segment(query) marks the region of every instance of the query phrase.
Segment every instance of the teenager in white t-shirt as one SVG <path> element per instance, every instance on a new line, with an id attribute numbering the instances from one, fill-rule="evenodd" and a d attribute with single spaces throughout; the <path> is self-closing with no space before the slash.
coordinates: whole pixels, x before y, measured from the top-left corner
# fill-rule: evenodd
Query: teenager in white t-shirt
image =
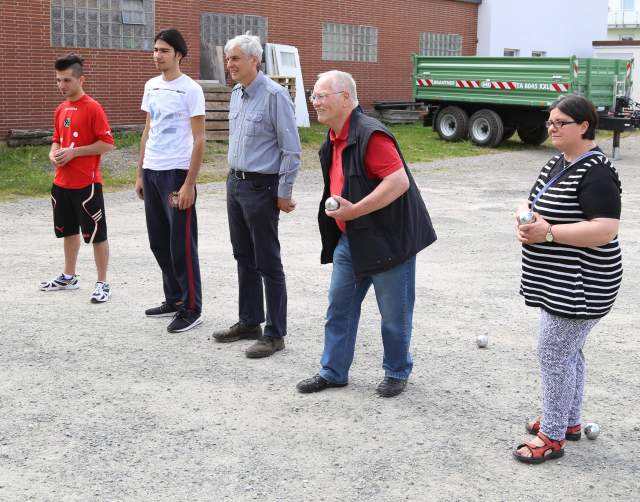
<path id="1" fill-rule="evenodd" d="M 202 163 L 205 145 L 205 100 L 202 88 L 188 76 L 180 71 L 180 62 L 187 54 L 187 45 L 179 31 L 168 29 L 158 32 L 154 42 L 154 62 L 162 74 L 146 82 L 141 108 L 146 112 L 146 124 L 142 136 L 135 190 L 139 198 L 144 199 L 147 227 L 151 249 L 162 272 L 165 299 L 160 306 L 145 310 L 145 314 L 150 317 L 174 316 L 167 328 L 168 332 L 183 332 L 202 324 L 202 303 L 200 274 L 197 248 L 196 179 Z"/>

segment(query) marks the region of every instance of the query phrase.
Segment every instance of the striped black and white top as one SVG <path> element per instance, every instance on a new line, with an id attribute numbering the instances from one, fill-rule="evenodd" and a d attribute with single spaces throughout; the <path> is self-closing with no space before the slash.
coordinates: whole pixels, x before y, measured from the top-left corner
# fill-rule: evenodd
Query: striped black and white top
<path id="1" fill-rule="evenodd" d="M 520 294 L 524 296 L 526 305 L 542 308 L 554 315 L 571 318 L 601 318 L 612 309 L 621 282 L 623 270 L 620 245 L 617 236 L 606 245 L 597 247 L 577 247 L 553 242 L 522 246 L 522 274 Z M 581 160 L 568 168 L 565 172 L 539 199 L 534 210 L 552 225 L 570 224 L 599 217 L 620 219 L 620 198 L 621 190 L 618 175 L 608 158 L 598 149 L 594 149 L 594 154 Z M 556 155 L 543 167 L 529 197 L 529 206 L 544 185 L 565 166 L 563 155 Z"/>

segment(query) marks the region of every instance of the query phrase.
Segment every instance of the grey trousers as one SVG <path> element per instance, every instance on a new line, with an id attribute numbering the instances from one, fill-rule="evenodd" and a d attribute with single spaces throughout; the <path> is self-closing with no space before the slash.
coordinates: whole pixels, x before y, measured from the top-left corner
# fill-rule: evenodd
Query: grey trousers
<path id="1" fill-rule="evenodd" d="M 588 335 L 600 319 L 574 319 L 554 316 L 541 308 L 538 354 L 542 377 L 543 397 L 543 410 L 540 430 L 552 440 L 564 440 L 566 428 L 580 423 L 585 376 L 585 362 L 582 350 Z"/>

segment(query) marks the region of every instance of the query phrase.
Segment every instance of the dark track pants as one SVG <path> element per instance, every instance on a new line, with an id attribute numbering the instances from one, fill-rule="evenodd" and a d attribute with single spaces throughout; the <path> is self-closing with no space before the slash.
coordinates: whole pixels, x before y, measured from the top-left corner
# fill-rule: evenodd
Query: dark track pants
<path id="1" fill-rule="evenodd" d="M 156 171 L 149 169 L 143 169 L 143 184 L 146 219 L 150 247 L 162 272 L 164 293 L 167 303 L 173 304 L 182 301 L 185 308 L 198 313 L 202 312 L 201 282 L 197 246 L 198 234 L 195 201 L 193 206 L 186 210 L 180 210 L 171 206 L 170 199 L 172 192 L 179 190 L 183 184 L 187 174 L 187 170 L 179 169 L 164 171 Z"/>
<path id="2" fill-rule="evenodd" d="M 263 304 L 263 284 L 266 301 L 266 322 L 263 335 L 274 337 L 282 337 L 286 335 L 287 296 L 285 278 L 281 260 L 278 234 L 279 210 L 277 206 L 278 175 L 255 175 L 249 179 L 240 179 L 230 173 L 227 182 L 227 206 L 230 234 L 234 257 L 237 262 L 239 289 L 239 321 L 248 325 L 256 325 L 265 321 L 265 312 Z"/>

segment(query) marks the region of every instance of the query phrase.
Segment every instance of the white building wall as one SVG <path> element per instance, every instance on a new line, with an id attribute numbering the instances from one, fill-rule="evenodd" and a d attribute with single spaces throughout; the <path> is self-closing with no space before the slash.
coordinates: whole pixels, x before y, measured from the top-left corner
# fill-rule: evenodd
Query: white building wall
<path id="1" fill-rule="evenodd" d="M 477 56 L 503 56 L 505 48 L 519 50 L 519 56 L 530 57 L 533 51 L 545 51 L 547 56 L 563 57 L 573 55 L 581 57 L 592 57 L 592 41 L 607 39 L 608 0 L 537 0 L 533 1 L 507 0 L 483 0 L 479 7 L 478 18 L 478 33 Z"/>
<path id="2" fill-rule="evenodd" d="M 640 40 L 640 0 L 629 1 L 621 0 L 608 0 L 609 7 L 608 20 L 608 40 L 619 40 L 630 37 L 635 40 Z M 631 7 L 631 9 L 626 9 L 623 7 Z"/>

